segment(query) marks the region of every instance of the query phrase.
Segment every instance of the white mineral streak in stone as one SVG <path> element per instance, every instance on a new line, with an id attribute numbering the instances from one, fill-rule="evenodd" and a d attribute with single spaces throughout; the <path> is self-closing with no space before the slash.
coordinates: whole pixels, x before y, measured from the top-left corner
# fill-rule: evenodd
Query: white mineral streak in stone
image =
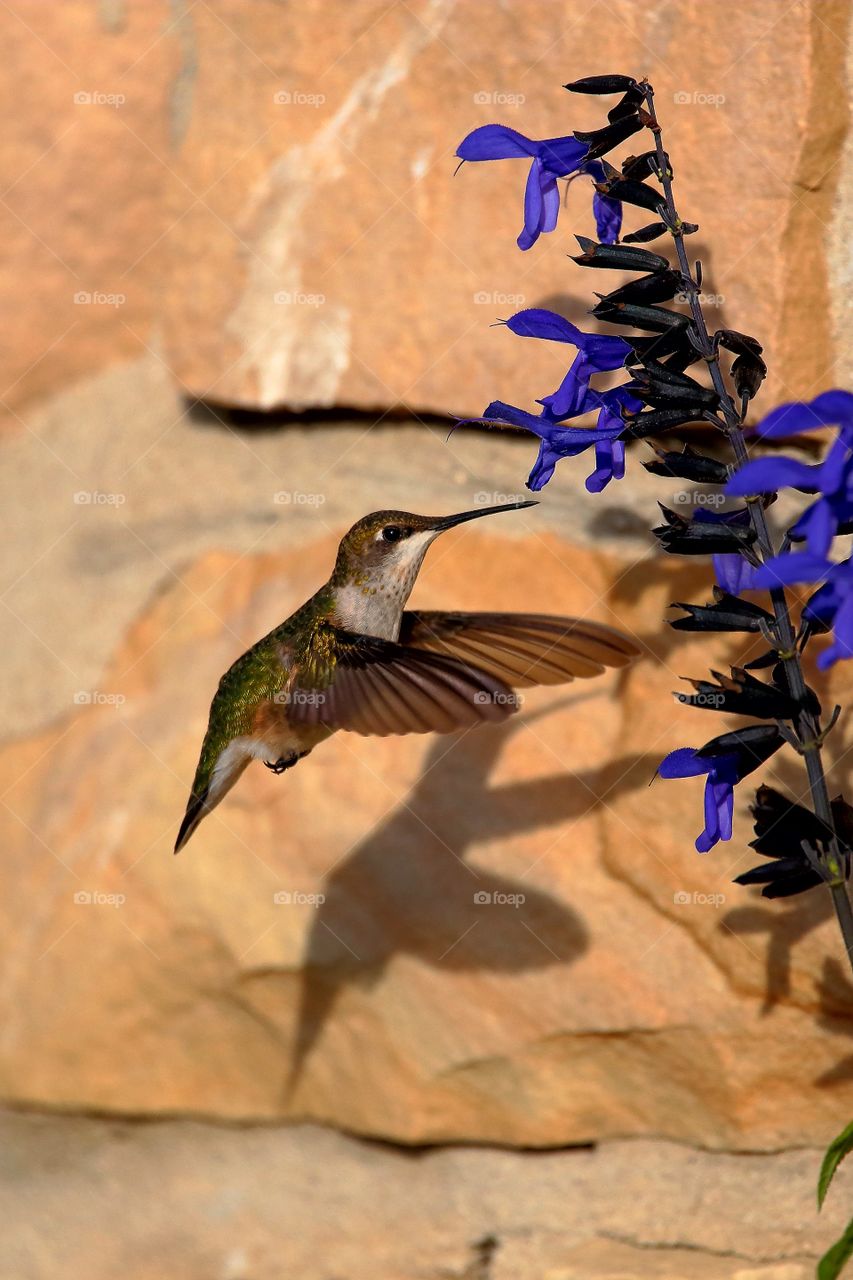
<path id="1" fill-rule="evenodd" d="M 244 352 L 235 366 L 257 381 L 257 404 L 266 409 L 286 402 L 290 408 L 334 404 L 341 378 L 350 362 L 350 312 L 325 298 L 319 287 L 302 278 L 301 248 L 310 232 L 304 217 L 315 206 L 322 190 L 345 176 L 347 160 L 356 149 L 362 132 L 375 118 L 387 94 L 406 77 L 415 58 L 439 34 L 453 8 L 453 0 L 432 0 L 422 20 L 415 22 L 382 64 L 359 77 L 336 112 L 309 140 L 292 148 L 270 169 L 261 201 L 260 230 L 249 260 L 243 294 L 225 325 L 226 331 L 238 340 Z"/>

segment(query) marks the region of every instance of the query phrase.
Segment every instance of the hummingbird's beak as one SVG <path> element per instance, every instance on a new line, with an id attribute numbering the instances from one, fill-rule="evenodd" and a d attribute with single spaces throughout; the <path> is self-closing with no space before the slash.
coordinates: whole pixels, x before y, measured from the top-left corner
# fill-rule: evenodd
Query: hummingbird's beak
<path id="1" fill-rule="evenodd" d="M 519 502 L 479 508 L 454 515 L 440 518 L 433 522 L 432 527 L 436 532 L 444 531 L 466 521 L 501 512 L 516 510 L 538 505 L 537 500 L 527 500 Z"/>

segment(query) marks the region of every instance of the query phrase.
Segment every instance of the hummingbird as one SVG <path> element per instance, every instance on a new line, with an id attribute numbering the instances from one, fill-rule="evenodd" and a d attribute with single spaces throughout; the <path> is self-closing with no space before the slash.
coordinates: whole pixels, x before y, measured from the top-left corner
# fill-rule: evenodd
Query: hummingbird
<path id="1" fill-rule="evenodd" d="M 338 729 L 368 735 L 447 732 L 505 719 L 519 708 L 516 688 L 560 684 L 626 665 L 639 652 L 632 642 L 612 627 L 574 618 L 527 613 L 412 611 L 405 607 L 430 544 L 442 533 L 466 521 L 536 505 L 535 501 L 519 501 L 435 518 L 390 509 L 365 515 L 341 540 L 331 577 L 306 603 L 238 658 L 222 677 L 212 702 L 194 781 L 174 850 L 179 853 L 201 822 L 231 789 L 253 759 L 259 759 L 276 775 L 288 770 Z"/>

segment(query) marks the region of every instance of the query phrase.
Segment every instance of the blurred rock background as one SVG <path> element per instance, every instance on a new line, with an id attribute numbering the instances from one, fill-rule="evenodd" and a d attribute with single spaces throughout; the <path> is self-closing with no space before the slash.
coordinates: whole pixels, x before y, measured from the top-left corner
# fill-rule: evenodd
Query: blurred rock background
<path id="1" fill-rule="evenodd" d="M 557 234 L 518 254 L 524 165 L 467 166 L 453 178 L 455 145 L 471 127 L 497 119 L 539 138 L 593 125 L 600 108 L 559 88 L 576 76 L 625 69 L 654 81 L 685 215 L 696 220 L 712 315 L 763 340 L 771 372 L 762 404 L 850 383 L 849 7 L 840 2 L 708 5 L 684 0 L 347 0 L 233 0 L 14 0 L 1 13 L 6 55 L 0 257 L 8 323 L 1 356 L 5 704 L 0 1080 L 4 1099 L 0 1277 L 344 1277 L 679 1277 L 799 1280 L 847 1215 L 845 1175 L 819 1223 L 811 1206 L 819 1150 L 853 1108 L 853 999 L 825 902 L 766 903 L 730 883 L 750 863 L 744 802 L 735 841 L 700 860 L 701 784 L 647 786 L 663 753 L 719 730 L 670 698 L 680 676 L 742 656 L 739 642 L 696 643 L 659 625 L 669 601 L 703 597 L 707 568 L 661 563 L 646 532 L 662 487 L 629 458 L 630 478 L 593 500 L 578 487 L 584 464 L 566 464 L 535 510 L 449 535 L 431 551 L 415 597 L 425 607 L 546 608 L 618 623 L 639 637 L 646 657 L 629 674 L 528 698 L 517 722 L 455 739 L 332 740 L 297 772 L 279 779 L 253 768 L 177 861 L 171 854 L 212 692 L 223 669 L 325 578 L 340 532 L 375 507 L 448 511 L 519 495 L 536 447 L 523 439 L 448 432 L 449 414 L 478 412 L 494 396 L 527 406 L 563 376 L 565 354 L 488 327 L 522 305 L 549 305 L 581 320 L 591 281 L 567 261 L 572 231 L 591 232 L 589 192 L 574 183 Z M 853 731 L 844 719 L 834 738 L 837 789 L 847 786 Z M 824 699 L 850 702 L 853 681 L 842 669 Z M 797 788 L 797 764 L 780 759 L 776 777 Z"/>

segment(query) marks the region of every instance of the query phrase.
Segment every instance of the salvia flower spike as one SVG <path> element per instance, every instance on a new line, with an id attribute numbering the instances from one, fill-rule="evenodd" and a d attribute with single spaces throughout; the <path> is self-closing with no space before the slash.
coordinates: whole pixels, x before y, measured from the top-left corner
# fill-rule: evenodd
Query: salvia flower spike
<path id="1" fill-rule="evenodd" d="M 705 777 L 704 825 L 695 845 L 702 853 L 732 837 L 737 786 L 779 751 L 792 745 L 805 764 L 811 808 L 763 784 L 756 793 L 754 848 L 765 862 L 737 877 L 741 884 L 761 886 L 765 897 L 783 897 L 828 885 L 847 952 L 853 965 L 853 917 L 846 883 L 853 857 L 853 812 L 842 798 L 829 801 L 822 745 L 837 716 L 822 725 L 820 703 L 803 676 L 802 652 L 815 642 L 819 670 L 853 656 L 853 556 L 839 556 L 837 538 L 853 531 L 853 393 L 836 389 L 771 410 L 751 432 L 751 458 L 743 419 L 767 372 L 760 341 L 730 327 L 710 332 L 703 309 L 701 267 L 688 256 L 686 239 L 699 228 L 681 217 L 673 196 L 674 165 L 664 146 L 652 85 L 631 75 L 614 73 L 580 78 L 564 86 L 574 95 L 616 97 L 598 126 L 537 142 L 501 124 L 485 125 L 468 135 L 457 150 L 461 160 L 525 159 L 529 166 L 520 248 L 530 249 L 541 234 L 556 229 L 560 205 L 557 181 L 592 180 L 598 239 L 580 236 L 572 261 L 606 281 L 607 270 L 629 274 L 594 293 L 590 323 L 581 329 L 556 311 L 531 306 L 503 322 L 513 336 L 569 345 L 575 353 L 557 389 L 536 397 L 534 410 L 493 400 L 477 423 L 524 430 L 538 439 L 539 451 L 527 485 L 538 490 L 551 481 L 559 464 L 591 450 L 596 458 L 585 487 L 595 493 L 624 474 L 627 445 L 648 440 L 655 453 L 644 467 L 666 481 L 688 481 L 715 495 L 716 502 L 675 510 L 661 503 L 662 521 L 653 531 L 665 554 L 710 558 L 716 582 L 707 603 L 680 602 L 670 624 L 676 631 L 742 634 L 759 647 L 737 667 L 689 682 L 677 698 L 692 707 L 745 718 L 748 723 L 695 748 L 678 748 L 663 759 L 658 772 L 665 779 Z M 820 463 L 773 451 L 776 442 L 820 429 L 831 432 L 831 443 Z M 793 493 L 803 509 L 779 541 L 771 535 L 767 512 L 781 488 Z M 796 627 L 787 590 L 792 583 L 812 587 Z M 698 424 L 718 442 L 706 452 L 687 443 Z M 620 240 L 623 212 L 636 223 Z M 618 160 L 619 148 L 630 141 L 634 151 Z"/>

